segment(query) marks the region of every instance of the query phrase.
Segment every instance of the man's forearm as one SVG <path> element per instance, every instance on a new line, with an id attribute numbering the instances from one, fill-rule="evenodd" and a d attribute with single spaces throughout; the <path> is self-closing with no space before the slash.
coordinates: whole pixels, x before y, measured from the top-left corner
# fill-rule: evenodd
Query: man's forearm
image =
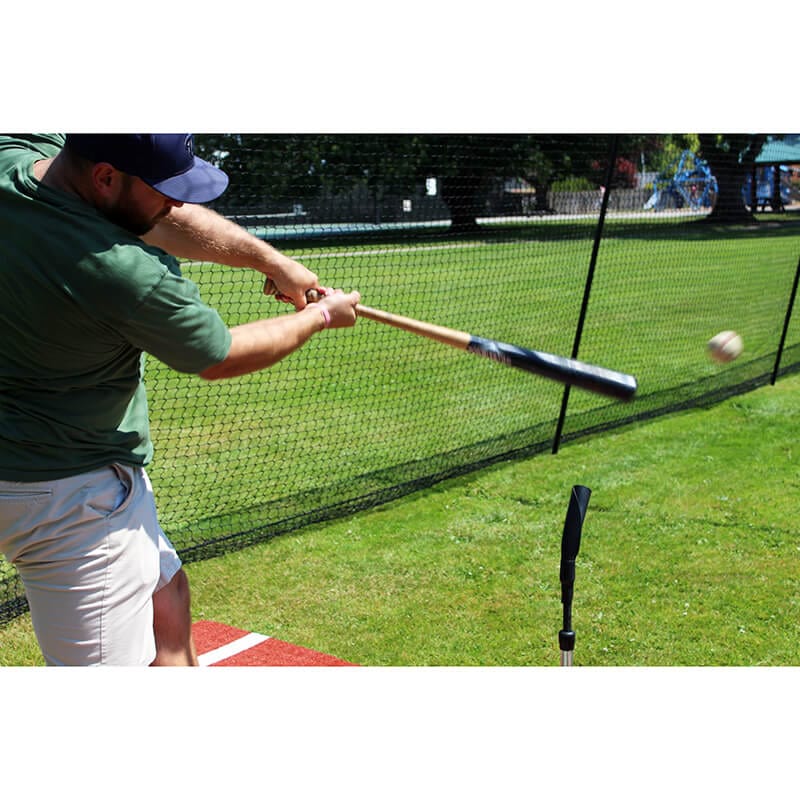
<path id="1" fill-rule="evenodd" d="M 186 204 L 171 209 L 170 213 L 142 238 L 147 243 L 161 248 L 175 257 L 221 264 L 233 267 L 252 268 L 271 278 L 281 298 L 293 303 L 298 310 L 306 306 L 306 291 L 320 288 L 316 274 L 247 231 L 243 228 L 204 206 Z"/>
<path id="2" fill-rule="evenodd" d="M 361 296 L 358 292 L 345 293 L 337 291 L 298 312 L 242 324 L 231 329 L 231 346 L 225 360 L 199 373 L 201 377 L 208 380 L 216 380 L 235 377 L 270 367 L 302 346 L 317 332 L 327 328 L 351 327 L 357 322 L 356 308 Z"/>
<path id="3" fill-rule="evenodd" d="M 200 373 L 200 377 L 209 380 L 227 379 L 251 373 L 272 366 L 301 347 L 312 335 L 325 327 L 324 317 L 317 309 L 309 306 L 304 311 L 270 319 L 259 320 L 241 325 L 231 329 L 232 339 L 230 351 L 224 360 Z"/>
<path id="4" fill-rule="evenodd" d="M 179 258 L 223 264 L 234 267 L 249 267 L 267 274 L 279 269 L 285 257 L 270 245 L 254 236 L 237 224 L 203 206 L 186 204 L 175 208 L 150 231 L 142 237 L 147 243 L 154 245 Z"/>

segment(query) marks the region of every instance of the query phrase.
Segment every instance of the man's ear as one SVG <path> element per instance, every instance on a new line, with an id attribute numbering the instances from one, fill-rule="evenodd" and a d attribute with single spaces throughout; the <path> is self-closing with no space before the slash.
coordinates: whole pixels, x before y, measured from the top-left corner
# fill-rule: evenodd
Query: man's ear
<path id="1" fill-rule="evenodd" d="M 94 190 L 106 201 L 116 201 L 122 182 L 122 174 L 109 163 L 100 162 L 95 164 L 92 169 L 92 181 Z"/>

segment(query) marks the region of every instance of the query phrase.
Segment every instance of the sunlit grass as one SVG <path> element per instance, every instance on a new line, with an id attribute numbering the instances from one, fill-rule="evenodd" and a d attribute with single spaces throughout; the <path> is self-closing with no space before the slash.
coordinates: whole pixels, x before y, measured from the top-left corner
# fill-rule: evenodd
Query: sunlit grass
<path id="1" fill-rule="evenodd" d="M 800 375 L 706 409 L 693 410 L 568 445 L 558 453 L 512 462 L 442 484 L 375 509 L 305 529 L 229 555 L 188 565 L 196 616 L 264 633 L 366 665 L 557 665 L 561 613 L 559 576 L 560 540 L 571 486 L 579 482 L 593 489 L 577 561 L 573 616 L 576 664 L 588 666 L 800 665 L 800 584 L 795 506 L 800 483 Z M 0 628 L 0 665 L 41 664 L 27 615 Z"/>

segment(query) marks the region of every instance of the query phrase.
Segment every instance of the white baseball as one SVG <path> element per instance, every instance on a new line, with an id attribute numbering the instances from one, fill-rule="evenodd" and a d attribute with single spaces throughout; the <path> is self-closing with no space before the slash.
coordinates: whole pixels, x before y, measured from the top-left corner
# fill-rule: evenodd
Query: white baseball
<path id="1" fill-rule="evenodd" d="M 723 363 L 727 363 L 737 358 L 743 352 L 743 341 L 740 335 L 734 331 L 722 331 L 710 339 L 707 345 L 709 355 L 716 361 Z"/>

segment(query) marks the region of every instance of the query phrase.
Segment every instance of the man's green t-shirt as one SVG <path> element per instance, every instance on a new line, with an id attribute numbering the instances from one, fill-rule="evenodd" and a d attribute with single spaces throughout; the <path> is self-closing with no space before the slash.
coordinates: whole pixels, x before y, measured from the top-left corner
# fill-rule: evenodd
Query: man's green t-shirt
<path id="1" fill-rule="evenodd" d="M 116 462 L 146 465 L 153 455 L 143 374 L 144 353 L 149 353 L 177 371 L 196 374 L 226 358 L 231 342 L 230 331 L 215 310 L 204 304 L 194 283 L 182 277 L 176 259 L 122 229 L 76 197 L 41 185 L 33 176 L 33 163 L 57 155 L 65 139 L 58 135 L 0 137 L 0 480 L 37 481 L 71 476 Z"/>

